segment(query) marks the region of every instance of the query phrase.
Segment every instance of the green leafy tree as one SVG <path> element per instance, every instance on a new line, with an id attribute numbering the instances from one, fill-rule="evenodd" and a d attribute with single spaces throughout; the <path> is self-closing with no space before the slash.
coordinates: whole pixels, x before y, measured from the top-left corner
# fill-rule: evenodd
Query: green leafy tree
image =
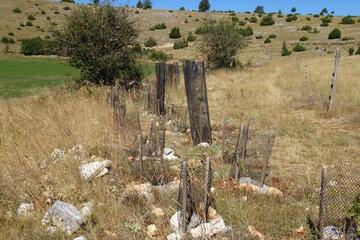
<path id="1" fill-rule="evenodd" d="M 137 3 L 136 7 L 142 9 L 143 8 L 143 4 L 141 0 L 139 0 Z"/>
<path id="2" fill-rule="evenodd" d="M 296 7 L 292 7 L 291 10 L 291 11 L 293 14 L 297 12 L 297 11 Z"/>
<path id="3" fill-rule="evenodd" d="M 283 42 L 281 55 L 283 56 L 287 56 L 291 55 L 292 52 L 287 48 L 287 46 L 286 42 Z"/>
<path id="4" fill-rule="evenodd" d="M 61 30 L 59 31 L 53 31 L 53 35 L 58 44 L 59 53 L 68 56 L 70 64 L 81 70 L 81 80 L 99 84 L 112 85 L 117 80 L 126 86 L 134 83 L 139 83 L 143 77 L 141 66 L 136 63 L 136 54 L 135 50 L 138 46 L 138 32 L 134 27 L 134 23 L 129 19 L 128 15 L 124 9 L 117 9 L 109 5 L 103 5 L 96 7 L 82 5 L 73 10 L 66 18 Z"/>
<path id="5" fill-rule="evenodd" d="M 264 7 L 265 6 L 257 6 L 254 11 L 254 13 L 256 13 L 265 14 Z"/>
<path id="6" fill-rule="evenodd" d="M 148 10 L 146 9 L 151 9 L 152 7 L 152 1 L 150 0 L 144 0 L 143 5 L 143 9 Z"/>
<path id="7" fill-rule="evenodd" d="M 260 24 L 262 26 L 269 26 L 274 25 L 275 21 L 273 19 L 272 14 L 269 14 L 265 16 L 262 20 Z"/>
<path id="8" fill-rule="evenodd" d="M 329 34 L 328 39 L 337 39 L 341 38 L 341 33 L 340 29 L 336 28 L 334 28 Z"/>
<path id="9" fill-rule="evenodd" d="M 238 51 L 245 46 L 246 42 L 242 35 L 242 31 L 238 24 L 236 24 L 231 21 L 226 21 L 222 20 L 217 22 L 208 22 L 203 26 L 206 30 L 202 37 L 199 47 L 200 52 L 204 55 L 208 63 L 211 68 L 227 68 L 234 67 L 236 63 Z"/>
<path id="10" fill-rule="evenodd" d="M 209 0 L 201 0 L 199 3 L 199 4 L 198 8 L 199 12 L 204 12 L 209 11 L 211 6 L 209 2 Z"/>
<path id="11" fill-rule="evenodd" d="M 180 29 L 177 27 L 173 27 L 175 28 L 172 28 L 170 32 L 169 37 L 170 38 L 174 39 L 181 38 L 181 36 Z"/>
<path id="12" fill-rule="evenodd" d="M 324 15 L 328 14 L 328 9 L 327 8 L 323 8 L 321 12 L 320 11 L 320 15 Z"/>
<path id="13" fill-rule="evenodd" d="M 93 0 L 93 4 L 95 5 L 99 5 L 100 4 L 100 0 Z"/>
<path id="14" fill-rule="evenodd" d="M 355 20 L 351 18 L 353 17 L 349 16 L 346 16 L 344 17 L 343 17 L 340 23 L 341 24 L 355 24 Z"/>

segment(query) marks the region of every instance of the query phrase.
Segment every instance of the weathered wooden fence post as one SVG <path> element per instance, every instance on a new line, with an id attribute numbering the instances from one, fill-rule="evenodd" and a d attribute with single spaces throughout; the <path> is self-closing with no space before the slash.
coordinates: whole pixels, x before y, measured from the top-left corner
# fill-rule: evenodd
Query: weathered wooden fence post
<path id="1" fill-rule="evenodd" d="M 171 63 L 167 63 L 166 66 L 166 85 L 169 86 L 178 86 L 180 83 L 180 75 L 179 66 L 178 62 L 175 62 Z"/>
<path id="2" fill-rule="evenodd" d="M 211 127 L 210 122 L 208 102 L 206 84 L 205 69 L 203 61 L 192 61 L 186 60 L 184 67 L 184 73 L 186 93 L 188 106 L 190 126 L 193 145 L 197 145 L 202 142 L 212 143 Z"/>
<path id="3" fill-rule="evenodd" d="M 319 213 L 319 221 L 318 225 L 320 233 L 320 236 L 322 239 L 324 226 L 325 206 L 326 185 L 327 177 L 327 167 L 325 166 L 323 166 L 321 172 L 321 183 L 320 194 Z"/>
<path id="4" fill-rule="evenodd" d="M 236 148 L 235 165 L 235 180 L 238 181 L 239 181 L 240 173 L 241 169 L 240 166 L 240 162 L 245 160 L 246 155 L 246 151 L 248 139 L 249 127 L 250 122 L 248 120 L 245 124 L 240 126 L 237 144 Z"/>
<path id="5" fill-rule="evenodd" d="M 264 156 L 267 161 L 268 162 L 264 163 L 262 171 L 261 184 L 264 185 L 265 183 L 266 177 L 268 176 L 269 168 L 269 160 L 271 156 L 272 151 L 275 140 L 275 134 L 273 133 L 269 133 L 265 144 L 264 151 Z"/>
<path id="6" fill-rule="evenodd" d="M 190 204 L 188 200 L 190 194 L 189 191 L 190 189 L 187 163 L 185 160 L 181 165 L 181 172 L 179 190 L 179 198 L 180 208 L 179 221 L 181 233 L 184 234 L 186 233 L 188 224 L 188 218 L 189 218 L 188 214 L 188 210 L 190 206 Z"/>
<path id="7" fill-rule="evenodd" d="M 125 127 L 126 123 L 126 102 L 124 94 L 124 90 L 117 84 L 116 85 L 112 87 L 109 95 L 108 100 L 109 104 L 112 106 L 113 110 L 114 121 L 116 126 L 116 130 L 118 134 L 122 132 Z"/>
<path id="8" fill-rule="evenodd" d="M 206 161 L 205 170 L 205 178 L 204 180 L 205 184 L 204 203 L 204 211 L 205 221 L 208 222 L 208 214 L 210 205 L 210 201 L 211 195 L 210 197 L 210 192 L 212 181 L 212 176 L 211 161 L 209 157 L 208 157 Z"/>
<path id="9" fill-rule="evenodd" d="M 165 89 L 166 69 L 166 63 L 164 62 L 159 62 L 155 64 L 156 70 L 156 79 L 157 77 L 156 86 L 156 97 L 157 111 L 157 115 L 164 115 L 166 111 L 165 110 Z"/>
<path id="10" fill-rule="evenodd" d="M 328 98 L 328 102 L 327 111 L 330 112 L 333 110 L 333 102 L 336 92 L 336 84 L 338 72 L 340 59 L 340 51 L 337 47 L 336 51 L 335 62 L 334 71 L 332 75 L 332 83 L 330 87 L 331 87 L 330 95 Z"/>
<path id="11" fill-rule="evenodd" d="M 138 137 L 139 145 L 139 161 L 140 169 L 140 173 L 143 177 L 143 137 L 141 125 L 140 116 L 138 112 L 137 115 L 137 120 L 139 133 Z"/>

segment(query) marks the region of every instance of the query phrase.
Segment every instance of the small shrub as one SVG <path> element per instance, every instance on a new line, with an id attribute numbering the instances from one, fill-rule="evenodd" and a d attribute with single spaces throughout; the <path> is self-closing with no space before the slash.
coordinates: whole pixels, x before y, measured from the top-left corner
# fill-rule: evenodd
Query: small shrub
<path id="1" fill-rule="evenodd" d="M 175 28 L 171 29 L 169 36 L 169 38 L 176 39 L 181 38 L 181 36 L 180 29 L 177 27 L 173 27 Z"/>
<path id="2" fill-rule="evenodd" d="M 196 40 L 196 36 L 194 35 L 193 34 L 191 31 L 188 33 L 187 41 L 190 42 L 192 42 Z"/>
<path id="3" fill-rule="evenodd" d="M 53 14 L 57 14 L 57 15 L 61 13 L 57 10 L 53 12 L 55 13 Z"/>
<path id="4" fill-rule="evenodd" d="M 270 34 L 268 37 L 268 38 L 273 39 L 277 38 L 277 35 L 275 34 Z"/>
<path id="5" fill-rule="evenodd" d="M 51 20 L 51 17 L 49 16 L 48 15 L 46 19 L 48 20 Z"/>
<path id="6" fill-rule="evenodd" d="M 340 29 L 336 28 L 334 28 L 329 34 L 328 39 L 337 39 L 341 38 L 341 33 Z"/>
<path id="7" fill-rule="evenodd" d="M 14 36 L 14 33 L 13 32 L 9 32 L 8 35 L 9 36 Z"/>
<path id="8" fill-rule="evenodd" d="M 12 10 L 14 11 L 12 12 L 17 13 L 21 13 L 22 11 L 18 8 L 16 8 Z"/>
<path id="9" fill-rule="evenodd" d="M 238 17 L 237 16 L 233 16 L 232 18 L 231 16 L 231 20 L 234 22 L 239 22 L 240 21 Z"/>
<path id="10" fill-rule="evenodd" d="M 147 47 L 153 47 L 157 45 L 157 43 L 155 39 L 153 37 L 149 37 L 144 43 L 144 46 Z"/>
<path id="11" fill-rule="evenodd" d="M 240 32 L 244 37 L 252 36 L 254 34 L 253 30 L 249 25 L 247 28 L 243 29 L 241 27 Z"/>
<path id="12" fill-rule="evenodd" d="M 310 39 L 308 37 L 304 36 L 299 39 L 301 41 L 308 41 Z"/>
<path id="13" fill-rule="evenodd" d="M 283 42 L 281 55 L 283 56 L 287 56 L 291 55 L 292 52 L 290 50 L 289 51 L 285 42 Z"/>
<path id="14" fill-rule="evenodd" d="M 257 23 L 257 18 L 254 16 L 253 16 L 248 20 L 252 23 Z"/>
<path id="15" fill-rule="evenodd" d="M 294 46 L 293 51 L 296 52 L 301 52 L 306 50 L 306 48 L 302 45 L 298 43 Z"/>
<path id="16" fill-rule="evenodd" d="M 176 49 L 180 49 L 188 47 L 188 42 L 184 39 L 180 40 L 176 40 L 174 43 L 173 48 Z"/>
<path id="17" fill-rule="evenodd" d="M 26 39 L 22 40 L 21 49 L 21 53 L 25 55 L 37 55 L 50 54 L 54 54 L 56 46 L 55 42 L 48 40 L 44 40 L 39 37 L 35 37 L 37 38 Z"/>
<path id="18" fill-rule="evenodd" d="M 354 55 L 355 51 L 356 50 L 352 47 L 348 50 L 349 56 L 350 56 Z"/>
<path id="19" fill-rule="evenodd" d="M 167 54 L 161 51 L 159 51 L 151 50 L 148 55 L 148 58 L 153 61 L 167 61 L 171 59 L 171 57 Z"/>
<path id="20" fill-rule="evenodd" d="M 195 22 L 199 22 L 200 21 L 197 17 L 194 21 Z"/>
<path id="21" fill-rule="evenodd" d="M 256 39 L 263 39 L 263 36 L 259 35 L 255 36 Z"/>
<path id="22" fill-rule="evenodd" d="M 21 27 L 25 27 L 25 24 L 24 23 L 20 23 L 19 26 Z"/>
<path id="23" fill-rule="evenodd" d="M 342 40 L 345 41 L 349 41 L 355 39 L 351 37 L 343 37 Z"/>
<path id="24" fill-rule="evenodd" d="M 71 9 L 72 8 L 68 6 L 64 6 L 66 7 L 63 7 L 63 10 L 67 11 Z"/>
<path id="25" fill-rule="evenodd" d="M 18 27 L 17 26 L 17 30 L 22 30 L 22 28 Z"/>
<path id="26" fill-rule="evenodd" d="M 314 30 L 309 31 L 309 33 L 314 34 L 316 34 L 320 32 L 317 28 L 312 29 Z"/>
<path id="27" fill-rule="evenodd" d="M 265 16 L 262 20 L 260 24 L 260 26 L 269 26 L 274 25 L 275 21 L 273 19 L 272 14 L 269 14 Z"/>
<path id="28" fill-rule="evenodd" d="M 28 15 L 27 19 L 30 21 L 34 21 L 35 19 L 36 18 L 32 15 Z"/>
<path id="29" fill-rule="evenodd" d="M 137 10 L 133 13 L 137 14 L 140 14 L 139 10 Z"/>
<path id="30" fill-rule="evenodd" d="M 14 44 L 15 42 L 15 40 L 13 38 L 9 37 L 2 37 L 1 39 L 1 43 L 6 44 Z"/>
<path id="31" fill-rule="evenodd" d="M 298 19 L 296 15 L 297 14 L 288 14 L 286 20 L 286 22 L 290 22 L 295 21 Z"/>
<path id="32" fill-rule="evenodd" d="M 281 14 L 278 14 L 277 16 L 278 18 L 282 18 L 285 17 Z"/>
<path id="33" fill-rule="evenodd" d="M 349 16 L 346 16 L 344 17 L 343 17 L 340 23 L 341 24 L 355 24 L 355 20 L 351 18 L 353 17 Z"/>
<path id="34" fill-rule="evenodd" d="M 47 11 L 43 10 L 42 9 L 41 14 L 45 15 L 47 13 L 45 12 Z"/>
<path id="35" fill-rule="evenodd" d="M 358 47 L 358 49 L 355 53 L 355 55 L 360 55 L 360 47 Z"/>
<path id="36" fill-rule="evenodd" d="M 30 21 L 28 21 L 24 24 L 27 26 L 33 26 L 32 22 Z"/>
<path id="37" fill-rule="evenodd" d="M 245 22 L 241 20 L 240 22 L 239 20 L 239 26 L 245 26 L 246 22 Z"/>
<path id="38" fill-rule="evenodd" d="M 324 23 L 324 22 L 319 25 L 322 27 L 328 27 L 330 25 L 328 23 Z"/>
<path id="39" fill-rule="evenodd" d="M 200 26 L 195 30 L 195 34 L 200 34 L 198 35 L 202 34 L 205 34 L 207 31 L 206 27 L 202 26 Z"/>
<path id="40" fill-rule="evenodd" d="M 311 21 L 311 17 L 307 17 L 305 18 L 307 21 Z"/>
<path id="41" fill-rule="evenodd" d="M 155 25 L 154 28 L 159 30 L 164 29 L 168 28 L 167 27 L 165 23 L 159 23 Z"/>
<path id="42" fill-rule="evenodd" d="M 178 10 L 181 11 L 185 11 L 185 9 L 186 8 L 182 7 Z"/>
<path id="43" fill-rule="evenodd" d="M 307 25 L 305 27 L 304 25 L 301 29 L 301 31 L 310 31 L 312 29 L 311 26 Z"/>
<path id="44" fill-rule="evenodd" d="M 313 15 L 314 18 L 319 18 L 321 16 L 318 14 Z"/>
<path id="45" fill-rule="evenodd" d="M 268 38 L 263 42 L 266 43 L 271 43 L 271 39 L 269 38 Z"/>

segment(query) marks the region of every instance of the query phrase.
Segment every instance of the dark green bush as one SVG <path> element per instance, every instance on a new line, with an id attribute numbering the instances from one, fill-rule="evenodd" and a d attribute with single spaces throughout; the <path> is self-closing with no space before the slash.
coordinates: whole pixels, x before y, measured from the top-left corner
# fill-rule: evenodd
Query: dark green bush
<path id="1" fill-rule="evenodd" d="M 301 29 L 301 31 L 310 31 L 312 29 L 311 26 L 307 25 L 305 27 L 304 25 Z"/>
<path id="2" fill-rule="evenodd" d="M 190 42 L 196 41 L 196 36 L 194 35 L 193 34 L 191 31 L 188 33 L 187 41 Z"/>
<path id="3" fill-rule="evenodd" d="M 265 39 L 264 43 L 271 43 L 271 39 L 270 38 L 266 38 L 268 39 Z"/>
<path id="4" fill-rule="evenodd" d="M 173 27 L 175 28 L 171 29 L 169 36 L 169 38 L 178 39 L 176 38 L 181 38 L 181 36 L 180 29 L 177 27 Z"/>
<path id="5" fill-rule="evenodd" d="M 35 19 L 36 18 L 32 15 L 28 15 L 27 19 L 30 21 L 34 21 Z"/>
<path id="6" fill-rule="evenodd" d="M 1 39 L 1 43 L 8 44 L 14 44 L 15 42 L 15 40 L 13 38 L 9 37 L 2 37 Z"/>
<path id="7" fill-rule="evenodd" d="M 360 47 L 358 47 L 358 49 L 355 54 L 358 55 L 360 55 Z"/>
<path id="8" fill-rule="evenodd" d="M 42 9 L 41 14 L 45 15 L 47 13 L 45 12 L 47 11 L 43 10 Z"/>
<path id="9" fill-rule="evenodd" d="M 278 18 L 282 18 L 285 17 L 281 14 L 278 14 L 277 16 Z"/>
<path id="10" fill-rule="evenodd" d="M 337 39 L 341 38 L 341 33 L 340 29 L 336 28 L 334 28 L 329 34 L 328 39 Z"/>
<path id="11" fill-rule="evenodd" d="M 9 36 L 14 36 L 14 33 L 13 32 L 9 32 L 8 35 Z"/>
<path id="12" fill-rule="evenodd" d="M 51 17 L 47 16 L 46 20 L 47 18 L 47 20 L 51 20 Z"/>
<path id="13" fill-rule="evenodd" d="M 248 27 L 244 29 L 242 28 L 240 28 L 240 33 L 245 37 L 252 36 L 254 34 L 253 30 L 249 25 Z"/>
<path id="14" fill-rule="evenodd" d="M 148 58 L 153 61 L 167 61 L 171 59 L 171 57 L 167 54 L 161 51 L 159 51 L 151 50 L 148 54 Z"/>
<path id="15" fill-rule="evenodd" d="M 260 26 L 269 26 L 274 25 L 275 21 L 273 19 L 272 14 L 269 14 L 265 16 L 262 20 L 260 24 Z"/>
<path id="16" fill-rule="evenodd" d="M 70 3 L 75 3 L 75 0 L 61 0 L 61 2 Z"/>
<path id="17" fill-rule="evenodd" d="M 305 18 L 307 21 L 311 21 L 311 17 L 307 17 Z"/>
<path id="18" fill-rule="evenodd" d="M 211 6 L 208 0 L 200 0 L 198 8 L 199 12 L 205 12 L 209 10 Z"/>
<path id="19" fill-rule="evenodd" d="M 32 22 L 30 21 L 28 21 L 24 24 L 27 26 L 33 26 Z"/>
<path id="20" fill-rule="evenodd" d="M 245 26 L 246 22 L 245 22 L 241 20 L 240 22 L 239 20 L 239 26 Z"/>
<path id="21" fill-rule="evenodd" d="M 263 39 L 263 36 L 259 35 L 255 36 L 256 39 Z"/>
<path id="22" fill-rule="evenodd" d="M 346 16 L 344 17 L 343 17 L 340 23 L 341 24 L 355 24 L 355 20 L 351 18 L 353 17 L 349 16 Z"/>
<path id="23" fill-rule="evenodd" d="M 165 23 L 157 23 L 156 25 L 155 23 L 154 29 L 160 30 L 168 28 L 167 27 Z"/>
<path id="24" fill-rule="evenodd" d="M 55 13 L 53 14 L 57 14 L 57 15 L 61 13 L 57 10 L 53 12 Z"/>
<path id="25" fill-rule="evenodd" d="M 238 17 L 237 16 L 233 16 L 232 18 L 231 16 L 231 20 L 234 22 L 239 22 L 240 21 Z"/>
<path id="26" fill-rule="evenodd" d="M 207 30 L 204 26 L 200 26 L 195 30 L 195 34 L 205 34 Z"/>
<path id="27" fill-rule="evenodd" d="M 281 55 L 283 56 L 287 56 L 291 55 L 292 52 L 290 50 L 289 51 L 285 42 L 283 42 Z"/>
<path id="28" fill-rule="evenodd" d="M 67 11 L 71 9 L 72 8 L 68 6 L 64 6 L 66 7 L 63 7 L 63 10 Z"/>
<path id="29" fill-rule="evenodd" d="M 301 37 L 299 40 L 302 41 L 308 41 L 310 39 L 306 36 Z"/>
<path id="30" fill-rule="evenodd" d="M 257 18 L 254 16 L 253 16 L 248 20 L 252 23 L 257 23 Z"/>
<path id="31" fill-rule="evenodd" d="M 295 21 L 298 19 L 296 15 L 297 14 L 288 14 L 286 20 L 286 22 L 290 22 Z"/>
<path id="32" fill-rule="evenodd" d="M 100 5 L 96 7 L 85 5 L 80 5 L 70 13 L 60 31 L 56 31 L 52 34 L 56 40 L 58 44 L 60 54 L 68 56 L 71 65 L 81 70 L 81 81 L 88 81 L 95 84 L 113 85 L 117 79 L 124 86 L 129 86 L 129 83 L 140 83 L 143 76 L 142 68 L 136 63 L 136 59 L 138 46 L 138 31 L 134 28 L 134 24 L 130 19 L 125 9 L 120 10 L 109 5 Z"/>
<path id="33" fill-rule="evenodd" d="M 187 10 L 183 7 L 182 7 L 178 10 L 180 11 L 184 11 Z"/>
<path id="34" fill-rule="evenodd" d="M 176 40 L 174 43 L 173 48 L 176 49 L 180 49 L 188 47 L 188 43 L 187 40 L 183 39 L 181 40 Z"/>
<path id="35" fill-rule="evenodd" d="M 46 55 L 55 54 L 56 52 L 56 44 L 54 41 L 46 40 L 41 39 L 40 37 L 35 37 L 37 38 L 26 39 L 22 40 L 21 47 L 21 53 L 25 55 Z"/>
<path id="36" fill-rule="evenodd" d="M 319 25 L 322 27 L 328 27 L 330 25 L 328 23 L 324 23 L 324 22 Z"/>
<path id="37" fill-rule="evenodd" d="M 306 48 L 302 45 L 298 43 L 294 46 L 293 51 L 296 52 L 301 52 L 306 50 Z"/>
<path id="38" fill-rule="evenodd" d="M 350 56 L 354 55 L 355 51 L 356 50 L 352 47 L 348 50 L 349 56 Z"/>
<path id="39" fill-rule="evenodd" d="M 242 29 L 236 24 L 230 21 L 224 21 L 223 20 L 216 22 L 210 22 L 205 24 L 204 28 L 206 28 L 206 32 L 203 36 L 199 48 L 200 52 L 204 55 L 208 63 L 211 68 L 227 68 L 234 67 L 236 64 L 237 54 L 239 50 L 245 46 L 245 40 L 242 36 Z"/>
<path id="40" fill-rule="evenodd" d="M 18 8 L 16 8 L 12 10 L 14 11 L 12 12 L 17 13 L 21 13 L 22 11 Z"/>
<path id="41" fill-rule="evenodd" d="M 143 5 L 143 9 L 146 10 L 153 8 L 152 7 L 152 1 L 150 0 L 144 0 Z"/>
<path id="42" fill-rule="evenodd" d="M 152 37 L 150 37 L 144 42 L 144 46 L 147 47 L 153 47 L 157 45 L 157 41 Z"/>
<path id="43" fill-rule="evenodd" d="M 268 37 L 268 38 L 273 39 L 277 38 L 277 35 L 275 34 L 270 34 Z"/>

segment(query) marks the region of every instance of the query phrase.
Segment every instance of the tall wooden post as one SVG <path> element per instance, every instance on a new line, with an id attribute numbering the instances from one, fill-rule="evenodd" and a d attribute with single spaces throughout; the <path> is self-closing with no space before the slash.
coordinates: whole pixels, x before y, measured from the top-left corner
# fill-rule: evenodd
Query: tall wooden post
<path id="1" fill-rule="evenodd" d="M 327 110 L 328 112 L 332 112 L 333 108 L 333 102 L 336 92 L 336 84 L 338 72 L 340 59 L 340 51 L 337 47 L 336 51 L 335 62 L 334 71 L 332 75 L 332 83 L 330 87 L 331 87 L 330 95 L 328 99 L 328 105 Z"/>
<path id="2" fill-rule="evenodd" d="M 240 126 L 237 144 L 236 150 L 235 165 L 235 180 L 238 181 L 240 176 L 241 169 L 240 164 L 240 162 L 243 162 L 246 157 L 246 153 L 248 138 L 249 126 L 250 122 L 248 120 L 245 124 Z"/>
<path id="3" fill-rule="evenodd" d="M 322 167 L 321 176 L 321 183 L 320 194 L 319 213 L 319 223 L 318 223 L 320 234 L 321 239 L 323 235 L 324 224 L 325 208 L 325 199 L 326 191 L 325 193 L 326 188 L 327 174 L 327 167 L 325 166 Z"/>
<path id="4" fill-rule="evenodd" d="M 180 83 L 180 75 L 179 66 L 178 62 L 173 62 L 175 63 L 167 63 L 166 66 L 166 85 L 169 86 L 178 86 Z"/>
<path id="5" fill-rule="evenodd" d="M 159 62 L 155 64 L 156 68 L 156 79 L 157 77 L 156 86 L 156 96 L 157 110 L 157 114 L 160 115 L 165 115 L 165 89 L 166 69 L 166 63 L 164 62 Z"/>
<path id="6" fill-rule="evenodd" d="M 210 192 L 212 180 L 212 176 L 211 161 L 209 157 L 208 157 L 206 161 L 205 170 L 205 177 L 204 181 L 205 183 L 204 202 L 204 211 L 205 221 L 208 222 L 208 215 L 210 204 Z"/>
<path id="7" fill-rule="evenodd" d="M 208 102 L 206 84 L 205 69 L 203 61 L 192 61 L 186 60 L 184 67 L 184 73 L 186 93 L 188 106 L 190 126 L 193 145 L 197 145 L 202 142 L 212 143 L 211 127 L 210 122 Z"/>
<path id="8" fill-rule="evenodd" d="M 180 230 L 183 235 L 187 232 L 188 220 L 189 216 L 188 215 L 188 209 L 190 206 L 188 199 L 189 197 L 189 179 L 188 172 L 187 163 L 185 160 L 181 165 L 181 172 L 179 189 L 179 193 L 180 213 L 180 220 L 179 218 Z"/>
<path id="9" fill-rule="evenodd" d="M 139 133 L 138 137 L 139 145 L 139 159 L 140 171 L 142 177 L 143 175 L 143 137 L 141 125 L 140 116 L 138 112 L 137 115 L 137 120 Z"/>
<path id="10" fill-rule="evenodd" d="M 117 84 L 111 88 L 111 91 L 109 97 L 109 102 L 111 105 L 113 109 L 113 113 L 114 119 L 116 126 L 116 130 L 118 134 L 122 132 L 125 127 L 126 123 L 126 102 L 124 94 L 124 90 Z"/>
<path id="11" fill-rule="evenodd" d="M 265 183 L 265 180 L 268 175 L 269 169 L 269 162 L 271 155 L 273 147 L 275 140 L 275 134 L 271 133 L 269 133 L 268 137 L 265 144 L 264 149 L 263 156 L 264 154 L 264 159 L 266 159 L 266 163 L 265 161 L 263 167 L 262 171 L 262 175 L 261 179 L 262 187 Z"/>

